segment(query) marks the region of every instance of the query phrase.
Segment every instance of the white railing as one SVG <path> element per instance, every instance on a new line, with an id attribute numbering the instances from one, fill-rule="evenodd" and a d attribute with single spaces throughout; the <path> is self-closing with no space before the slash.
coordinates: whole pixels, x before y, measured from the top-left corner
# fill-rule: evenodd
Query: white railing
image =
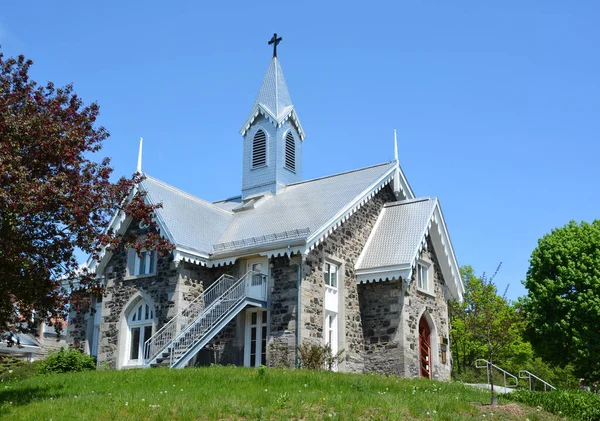
<path id="1" fill-rule="evenodd" d="M 267 276 L 254 271 L 250 271 L 238 280 L 228 275 L 223 276 L 201 296 L 196 299 L 145 343 L 146 357 L 146 365 L 150 364 L 154 359 L 163 353 L 171 366 L 187 351 L 192 347 L 227 316 L 231 310 L 244 300 L 248 298 L 252 298 L 262 301 L 266 301 L 267 283 Z"/>
<path id="2" fill-rule="evenodd" d="M 179 334 L 183 330 L 196 320 L 198 316 L 215 303 L 217 299 L 231 287 L 237 281 L 232 275 L 223 275 L 197 297 L 186 307 L 176 315 L 160 329 L 150 338 L 145 342 L 144 349 L 145 351 L 144 356 L 147 361 L 151 361 L 163 351 Z"/>
<path id="3" fill-rule="evenodd" d="M 524 379 L 528 379 L 529 387 L 530 390 L 532 390 L 532 378 L 544 384 L 544 391 L 547 391 L 547 387 L 553 390 L 556 390 L 556 388 L 547 382 L 530 372 L 526 370 L 522 370 L 520 371 L 519 372 L 519 378 Z"/>
<path id="4" fill-rule="evenodd" d="M 492 370 L 494 368 L 501 372 L 503 374 L 504 382 L 504 388 L 516 388 L 518 385 L 518 378 L 510 373 L 499 367 L 491 363 L 484 359 L 477 359 L 475 363 L 476 368 L 486 368 L 488 384 L 490 384 L 490 376 L 493 375 Z M 514 384 L 507 383 L 507 377 L 514 380 Z"/>

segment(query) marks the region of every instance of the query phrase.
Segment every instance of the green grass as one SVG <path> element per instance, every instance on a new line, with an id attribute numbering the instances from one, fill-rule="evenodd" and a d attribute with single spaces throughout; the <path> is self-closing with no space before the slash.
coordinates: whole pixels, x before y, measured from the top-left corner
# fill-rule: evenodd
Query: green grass
<path id="1" fill-rule="evenodd" d="M 526 420 L 562 420 L 541 410 L 512 403 L 500 408 L 494 408 L 481 404 L 489 402 L 489 393 L 455 383 L 368 375 L 271 369 L 261 370 L 233 367 L 211 367 L 207 368 L 176 370 L 162 369 L 115 371 L 99 371 L 31 377 L 24 380 L 0 383 L 0 419 L 5 420 L 196 420 L 213 419 L 350 420 Z"/>

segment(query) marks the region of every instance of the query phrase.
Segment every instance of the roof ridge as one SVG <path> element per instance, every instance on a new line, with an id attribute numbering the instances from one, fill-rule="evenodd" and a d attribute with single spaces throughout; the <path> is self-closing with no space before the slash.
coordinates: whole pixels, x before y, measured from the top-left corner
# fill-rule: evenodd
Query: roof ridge
<path id="1" fill-rule="evenodd" d="M 373 165 L 366 167 L 361 168 L 342 172 L 341 173 L 333 174 L 312 179 L 300 181 L 295 183 L 288 184 L 285 188 L 289 187 L 307 183 L 318 181 L 329 178 L 335 177 L 352 173 L 369 169 L 381 166 L 388 165 L 396 161 L 389 161 L 389 162 Z"/>
<path id="2" fill-rule="evenodd" d="M 155 178 L 147 174 L 143 174 L 146 178 L 154 182 L 171 191 L 196 202 L 207 205 L 211 208 L 218 210 L 232 216 L 232 212 L 223 209 L 217 206 L 212 203 L 191 194 L 184 191 L 165 182 Z"/>
<path id="3" fill-rule="evenodd" d="M 437 197 L 427 196 L 423 197 L 420 197 L 411 199 L 407 199 L 399 201 L 392 202 L 388 202 L 384 204 L 384 207 L 391 207 L 420 202 L 435 200 L 437 200 Z"/>

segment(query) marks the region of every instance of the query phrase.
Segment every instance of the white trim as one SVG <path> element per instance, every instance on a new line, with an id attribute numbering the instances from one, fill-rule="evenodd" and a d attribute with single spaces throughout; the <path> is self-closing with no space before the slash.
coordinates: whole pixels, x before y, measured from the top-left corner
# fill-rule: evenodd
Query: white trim
<path id="1" fill-rule="evenodd" d="M 433 273 L 433 264 L 422 259 L 418 259 L 416 263 L 417 290 L 423 293 L 428 295 L 435 296 L 434 288 L 435 288 L 434 284 Z M 421 287 L 419 284 L 419 279 L 421 274 L 419 268 L 420 267 L 425 268 L 426 272 L 426 288 Z"/>
<path id="2" fill-rule="evenodd" d="M 401 279 L 406 281 L 410 279 L 411 270 L 410 265 L 405 264 L 401 265 L 356 270 L 356 278 L 357 283 L 371 283 L 385 281 L 399 280 Z"/>
<path id="3" fill-rule="evenodd" d="M 287 107 L 286 111 L 282 113 L 280 117 L 274 115 L 266 106 L 261 103 L 257 103 L 253 108 L 248 118 L 240 131 L 240 135 L 245 136 L 258 116 L 263 115 L 267 121 L 271 122 L 275 128 L 278 128 L 288 120 L 291 119 L 294 124 L 302 142 L 305 139 L 306 135 L 301 124 L 293 105 Z"/>
<path id="4" fill-rule="evenodd" d="M 266 365 L 268 346 L 268 340 L 269 336 L 268 327 L 268 323 L 269 317 L 267 308 L 255 307 L 253 308 L 246 309 L 245 314 L 244 345 L 244 366 L 248 367 L 250 366 L 251 350 L 251 330 L 252 326 L 251 319 L 251 313 L 257 313 L 257 322 L 255 326 L 257 330 L 256 341 L 256 346 L 255 353 L 257 358 L 255 362 L 254 368 L 260 365 Z M 262 327 L 267 327 L 265 342 L 265 350 L 262 349 Z M 263 350 L 265 354 L 265 361 L 262 361 L 262 354 Z"/>
<path id="5" fill-rule="evenodd" d="M 255 255 L 257 254 L 271 258 L 287 256 L 294 254 L 303 253 L 305 249 L 305 244 L 295 245 L 287 245 L 282 242 L 282 247 L 274 249 L 258 249 L 258 250 L 250 248 L 245 250 L 236 250 L 237 253 L 246 252 L 243 254 L 234 254 L 227 257 L 223 257 L 215 259 L 211 259 L 206 262 L 207 265 L 213 267 L 228 265 L 233 264 L 239 259 Z"/>
<path id="6" fill-rule="evenodd" d="M 307 244 L 303 255 L 306 255 L 332 233 L 337 228 L 365 204 L 386 185 L 391 181 L 392 177 L 391 175 L 395 169 L 395 166 L 391 166 L 387 171 L 343 208 L 339 211 L 322 226 L 307 238 Z"/>
<path id="7" fill-rule="evenodd" d="M 402 278 L 408 283 L 411 279 L 421 253 L 427 246 L 427 236 L 430 236 L 443 276 L 449 291 L 455 299 L 462 303 L 464 291 L 464 285 L 460 273 L 460 269 L 457 262 L 438 199 L 434 198 L 435 202 L 427 223 L 421 235 L 421 240 L 409 261 L 392 266 L 356 269 L 357 283 L 363 283 L 376 282 Z M 363 254 L 369 243 L 379 221 L 378 219 L 356 263 L 355 268 L 362 262 Z M 418 290 L 431 295 L 433 291 Z M 380 218 L 385 210 L 385 207 L 380 214 Z M 431 229 L 434 224 L 436 229 Z M 433 282 L 433 276 L 429 279 Z"/>

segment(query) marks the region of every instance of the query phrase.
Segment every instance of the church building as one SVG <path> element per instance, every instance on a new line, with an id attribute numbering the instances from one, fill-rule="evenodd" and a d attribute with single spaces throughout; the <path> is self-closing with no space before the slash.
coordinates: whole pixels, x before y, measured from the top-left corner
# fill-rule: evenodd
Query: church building
<path id="1" fill-rule="evenodd" d="M 275 49 L 250 114 L 241 127 L 243 172 L 241 190 L 235 197 L 215 202 L 206 201 L 146 174 L 140 187 L 149 203 L 163 205 L 154 215 L 161 235 L 174 245 L 174 251 L 162 257 L 149 250 L 140 253 L 122 246 L 105 252 L 99 262 L 90 260 L 87 265 L 104 279 L 106 292 L 92 303 L 97 311 L 70 318 L 67 337 L 71 345 L 97 356 L 98 364 L 118 369 L 164 365 L 175 368 L 216 363 L 244 366 L 298 367 L 301 363 L 298 348 L 302 345 L 320 345 L 343 357 L 333 369 L 349 372 L 375 372 L 401 376 L 449 379 L 451 367 L 448 302 L 462 299 L 463 283 L 438 198 L 416 196 L 399 165 L 397 147 L 394 161 L 309 180 L 302 179 L 302 149 L 306 136 L 286 83 L 275 48 L 281 39 L 274 36 L 270 43 Z M 116 232 L 145 236 L 149 226 L 120 214 L 111 223 Z M 223 192 L 225 198 L 236 192 Z"/>

